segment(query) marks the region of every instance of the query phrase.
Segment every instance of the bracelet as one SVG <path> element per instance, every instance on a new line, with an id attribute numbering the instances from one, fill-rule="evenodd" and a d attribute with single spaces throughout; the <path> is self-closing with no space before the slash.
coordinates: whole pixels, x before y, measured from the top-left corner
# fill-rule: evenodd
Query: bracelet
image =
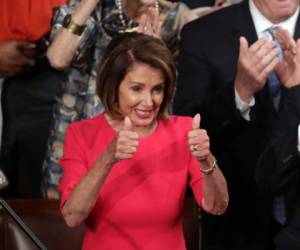
<path id="1" fill-rule="evenodd" d="M 204 175 L 208 175 L 212 174 L 215 169 L 217 166 L 217 162 L 215 158 L 214 157 L 213 163 L 211 167 L 207 169 L 203 169 L 200 167 L 201 174 L 202 172 Z"/>

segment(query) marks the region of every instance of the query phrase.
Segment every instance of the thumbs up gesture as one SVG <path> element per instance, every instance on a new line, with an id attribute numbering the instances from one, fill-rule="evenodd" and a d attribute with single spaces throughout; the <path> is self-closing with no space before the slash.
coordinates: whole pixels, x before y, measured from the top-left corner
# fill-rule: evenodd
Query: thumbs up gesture
<path id="1" fill-rule="evenodd" d="M 114 157 L 117 161 L 120 160 L 131 159 L 136 151 L 137 149 L 139 136 L 138 133 L 133 131 L 132 126 L 131 120 L 126 116 L 124 120 L 124 124 L 123 128 L 119 131 L 115 142 L 115 157 Z"/>
<path id="2" fill-rule="evenodd" d="M 196 114 L 193 118 L 192 123 L 192 129 L 188 134 L 188 142 L 192 155 L 196 157 L 199 161 L 205 161 L 210 154 L 210 142 L 206 130 L 200 128 L 200 123 L 201 119 L 200 114 Z"/>

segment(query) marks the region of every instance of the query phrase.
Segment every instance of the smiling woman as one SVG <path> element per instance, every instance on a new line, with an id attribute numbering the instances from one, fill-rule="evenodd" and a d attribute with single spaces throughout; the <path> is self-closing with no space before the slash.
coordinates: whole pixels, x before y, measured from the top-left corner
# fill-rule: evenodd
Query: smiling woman
<path id="1" fill-rule="evenodd" d="M 97 92 L 107 113 L 110 117 L 117 118 L 122 123 L 124 116 L 128 116 L 135 126 L 142 130 L 147 134 L 147 130 L 151 131 L 156 125 L 156 120 L 159 118 L 167 119 L 168 115 L 168 110 L 174 89 L 176 73 L 172 56 L 161 40 L 151 40 L 146 36 L 143 40 L 138 36 L 125 36 L 124 41 L 114 48 L 116 43 L 119 43 L 118 38 L 108 47 L 105 54 L 98 73 Z M 123 126 L 119 124 L 118 128 Z"/>
<path id="2" fill-rule="evenodd" d="M 68 128 L 64 148 L 64 154 L 60 162 L 63 169 L 63 174 L 60 184 L 62 214 L 67 224 L 73 227 L 85 222 L 85 233 L 83 249 L 103 250 L 107 249 L 186 250 L 182 228 L 182 211 L 187 185 L 191 187 L 198 204 L 207 212 L 218 215 L 225 212 L 228 202 L 226 182 L 210 151 L 209 139 L 206 132 L 199 128 L 200 122 L 199 114 L 194 119 L 169 115 L 168 108 L 173 94 L 176 73 L 171 53 L 160 39 L 140 33 L 126 33 L 112 41 L 107 48 L 97 73 L 97 92 L 105 108 L 105 113 L 93 118 L 71 124 Z"/>
<path id="3" fill-rule="evenodd" d="M 151 134 L 156 126 L 157 122 L 158 113 L 164 97 L 164 83 L 160 71 L 145 64 L 137 62 L 127 74 L 122 82 L 121 82 L 119 90 L 119 109 L 121 114 L 129 117 L 133 124 L 133 129 L 141 135 Z"/>

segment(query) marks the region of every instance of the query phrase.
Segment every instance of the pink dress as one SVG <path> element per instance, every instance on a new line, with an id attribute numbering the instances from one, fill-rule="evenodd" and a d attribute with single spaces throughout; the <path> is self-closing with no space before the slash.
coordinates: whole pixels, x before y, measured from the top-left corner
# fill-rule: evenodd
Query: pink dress
<path id="1" fill-rule="evenodd" d="M 187 117 L 170 116 L 169 122 L 160 120 L 156 129 L 150 136 L 140 138 L 137 151 L 132 159 L 121 161 L 114 165 L 103 186 L 99 193 L 99 197 L 90 215 L 86 221 L 84 240 L 82 249 L 87 250 L 186 250 L 183 233 L 182 222 L 182 211 L 187 185 L 189 184 L 199 205 L 202 199 L 202 177 L 198 162 L 191 154 L 188 146 L 187 135 L 192 126 L 192 119 Z M 63 169 L 63 175 L 59 187 L 61 194 L 61 200 L 63 204 L 79 181 L 93 165 L 96 159 L 117 134 L 107 122 L 103 114 L 98 117 L 73 123 L 67 130 L 63 156 L 59 163 Z"/>

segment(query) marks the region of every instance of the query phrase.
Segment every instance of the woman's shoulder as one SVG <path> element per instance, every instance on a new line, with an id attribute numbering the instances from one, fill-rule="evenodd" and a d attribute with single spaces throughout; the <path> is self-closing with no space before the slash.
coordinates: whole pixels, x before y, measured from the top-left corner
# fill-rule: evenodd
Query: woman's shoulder
<path id="1" fill-rule="evenodd" d="M 101 114 L 97 116 L 92 118 L 85 119 L 78 121 L 76 121 L 72 123 L 68 126 L 68 130 L 70 130 L 83 133 L 87 132 L 91 133 L 94 131 L 100 130 L 98 129 L 101 128 L 104 123 L 104 114 Z"/>

